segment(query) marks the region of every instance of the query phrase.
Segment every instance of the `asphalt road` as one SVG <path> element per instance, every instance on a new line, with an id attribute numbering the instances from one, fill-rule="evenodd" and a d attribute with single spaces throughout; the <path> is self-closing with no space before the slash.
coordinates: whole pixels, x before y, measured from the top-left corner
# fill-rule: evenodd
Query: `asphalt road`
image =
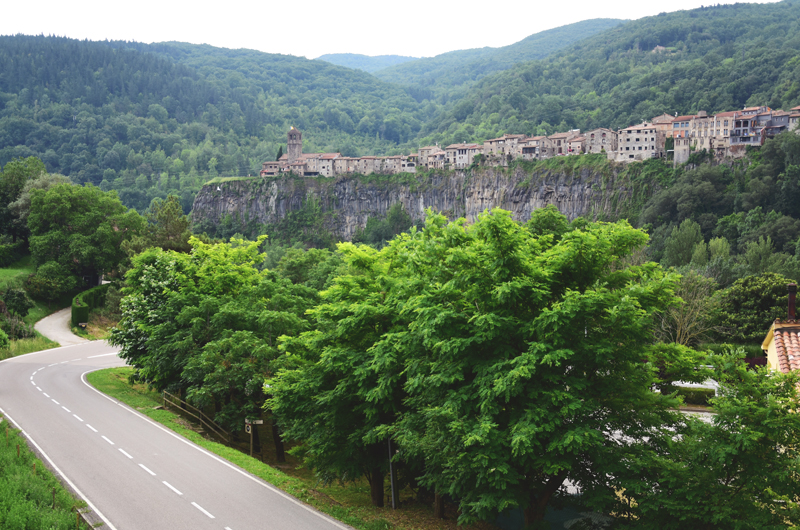
<path id="1" fill-rule="evenodd" d="M 346 529 L 350 528 L 307 506 L 296 499 L 146 418 L 134 410 L 102 394 L 86 383 L 84 374 L 98 369 L 123 365 L 114 348 L 98 340 L 21 356 L 0 362 L 0 414 L 16 424 L 56 470 L 88 504 L 109 529 L 197 529 L 230 530 L 261 529 Z"/>

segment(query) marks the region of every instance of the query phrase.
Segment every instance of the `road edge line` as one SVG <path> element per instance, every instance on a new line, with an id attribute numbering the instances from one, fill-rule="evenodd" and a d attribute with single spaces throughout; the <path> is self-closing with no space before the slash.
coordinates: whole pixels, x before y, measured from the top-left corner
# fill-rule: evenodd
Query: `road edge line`
<path id="1" fill-rule="evenodd" d="M 92 372 L 101 370 L 107 368 L 97 368 L 84 372 L 81 376 L 81 381 L 89 388 L 98 394 L 121 407 L 128 412 L 158 428 L 166 433 L 196 450 L 215 460 L 254 482 L 279 495 L 326 521 L 335 525 L 343 530 L 353 530 L 353 528 L 314 508 L 260 478 L 255 476 L 222 458 L 201 447 L 157 422 L 156 422 L 125 404 L 114 399 L 95 388 L 86 380 L 86 375 Z"/>
<path id="2" fill-rule="evenodd" d="M 11 421 L 16 427 L 34 446 L 39 454 L 40 454 L 46 459 L 50 466 L 69 486 L 92 510 L 107 526 L 111 530 L 118 530 L 97 508 L 83 493 L 60 469 L 47 454 L 42 449 L 32 437 L 9 415 L 0 406 L 0 412 L 3 416 Z"/>

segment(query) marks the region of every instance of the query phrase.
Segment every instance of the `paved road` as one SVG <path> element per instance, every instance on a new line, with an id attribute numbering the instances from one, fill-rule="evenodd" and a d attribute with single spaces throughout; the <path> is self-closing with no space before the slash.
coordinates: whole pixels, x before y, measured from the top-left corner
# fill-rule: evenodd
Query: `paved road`
<path id="1" fill-rule="evenodd" d="M 84 343 L 88 342 L 88 340 L 73 334 L 70 329 L 71 313 L 71 308 L 65 308 L 38 321 L 34 326 L 36 330 L 49 339 L 59 343 L 62 346 Z"/>
<path id="2" fill-rule="evenodd" d="M 110 529 L 193 529 L 234 530 L 257 529 L 344 529 L 348 527 L 308 507 L 287 494 L 217 457 L 157 424 L 130 408 L 100 393 L 85 382 L 85 374 L 96 369 L 124 365 L 114 349 L 101 340 L 34 353 L 0 362 L 0 414 L 18 425 L 56 469 L 89 504 Z"/>

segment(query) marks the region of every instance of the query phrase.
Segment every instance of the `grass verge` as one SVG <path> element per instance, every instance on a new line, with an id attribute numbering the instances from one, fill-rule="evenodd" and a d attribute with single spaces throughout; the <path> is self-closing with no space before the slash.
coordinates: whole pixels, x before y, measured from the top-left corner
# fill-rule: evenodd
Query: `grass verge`
<path id="1" fill-rule="evenodd" d="M 105 340 L 108 336 L 111 330 L 119 321 L 119 315 L 114 315 L 104 308 L 99 308 L 91 311 L 89 315 L 88 322 L 85 329 L 72 326 L 71 331 L 75 334 L 89 340 Z"/>
<path id="2" fill-rule="evenodd" d="M 59 347 L 58 343 L 48 339 L 37 332 L 35 337 L 10 341 L 10 349 L 0 349 L 0 360 L 38 351 Z"/>
<path id="3" fill-rule="evenodd" d="M 0 528 L 8 529 L 17 528 L 28 530 L 39 530 L 76 528 L 75 510 L 83 508 L 86 504 L 77 500 L 60 484 L 56 478 L 29 449 L 25 441 L 17 430 L 13 429 L 5 419 L 0 419 L 0 488 Z M 89 528 L 81 522 L 79 528 Z"/>
<path id="4" fill-rule="evenodd" d="M 371 507 L 368 486 L 363 480 L 343 485 L 322 486 L 308 469 L 301 468 L 295 463 L 279 469 L 239 451 L 208 439 L 197 433 L 187 421 L 177 414 L 167 410 L 154 408 L 162 405 L 161 394 L 149 390 L 143 385 L 130 385 L 127 378 L 134 372 L 131 367 L 100 370 L 87 375 L 88 382 L 102 392 L 136 409 L 146 416 L 190 440 L 198 445 L 272 484 L 321 511 L 360 530 L 389 530 L 393 529 L 422 530 L 456 530 L 455 512 L 452 506 L 445 520 L 435 519 L 431 508 L 414 501 L 409 491 L 401 495 L 401 509 Z M 486 522 L 473 525 L 463 525 L 458 528 L 465 530 L 488 530 L 498 528 Z"/>

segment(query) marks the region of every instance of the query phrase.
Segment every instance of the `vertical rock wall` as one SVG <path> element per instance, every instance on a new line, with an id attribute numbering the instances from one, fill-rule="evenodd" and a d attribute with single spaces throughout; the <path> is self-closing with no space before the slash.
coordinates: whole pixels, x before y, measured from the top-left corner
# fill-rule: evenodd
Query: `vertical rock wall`
<path id="1" fill-rule="evenodd" d="M 275 224 L 290 212 L 299 210 L 310 200 L 318 202 L 327 228 L 338 238 L 349 241 L 358 228 L 364 228 L 369 217 L 384 218 L 394 203 L 401 203 L 414 221 L 423 219 L 427 208 L 443 213 L 450 218 L 464 217 L 473 222 L 482 211 L 498 207 L 511 211 L 515 219 L 521 222 L 528 221 L 533 210 L 553 204 L 571 220 L 579 216 L 594 218 L 614 218 L 625 217 L 633 201 L 643 193 L 648 196 L 654 186 L 640 184 L 636 187 L 622 177 L 617 169 L 601 172 L 583 169 L 570 174 L 555 172 L 530 173 L 520 168 L 513 170 L 486 168 L 480 170 L 447 172 L 417 177 L 413 175 L 387 176 L 347 176 L 334 179 L 290 177 L 230 181 L 203 187 L 196 198 L 192 214 L 194 223 L 206 218 L 217 224 L 226 214 L 264 224 Z"/>

